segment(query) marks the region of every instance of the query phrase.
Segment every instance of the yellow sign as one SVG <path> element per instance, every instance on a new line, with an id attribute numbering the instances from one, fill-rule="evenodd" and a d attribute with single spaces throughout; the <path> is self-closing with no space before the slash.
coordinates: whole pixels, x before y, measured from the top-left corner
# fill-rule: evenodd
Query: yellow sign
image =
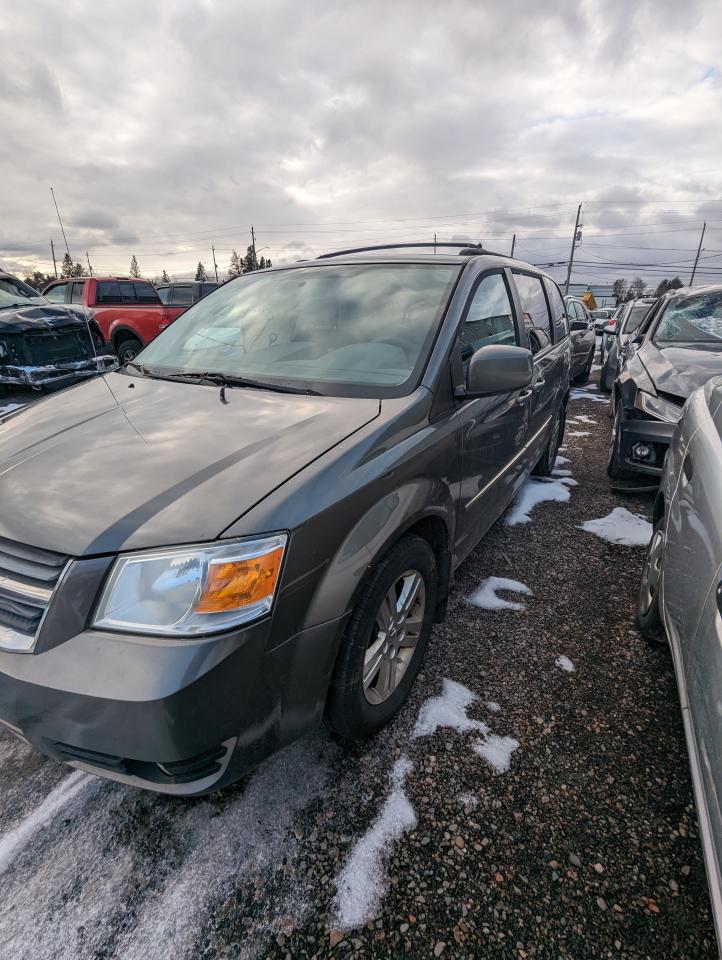
<path id="1" fill-rule="evenodd" d="M 581 299 L 590 311 L 596 309 L 597 309 L 597 303 L 593 294 L 591 290 L 587 290 L 583 295 Z"/>

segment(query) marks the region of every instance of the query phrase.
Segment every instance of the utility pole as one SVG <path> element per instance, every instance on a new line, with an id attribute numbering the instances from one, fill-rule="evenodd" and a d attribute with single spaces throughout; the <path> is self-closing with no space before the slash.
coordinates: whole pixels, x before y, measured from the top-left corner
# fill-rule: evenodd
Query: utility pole
<path id="1" fill-rule="evenodd" d="M 565 296 L 568 295 L 571 274 L 574 255 L 575 247 L 579 225 L 580 216 L 581 214 L 582 205 L 581 202 L 578 206 L 574 230 L 571 247 L 567 273 L 565 287 Z"/>
<path id="2" fill-rule="evenodd" d="M 436 255 L 437 233 L 434 233 L 434 255 Z"/>
<path id="3" fill-rule="evenodd" d="M 53 240 L 51 238 L 50 243 L 51 249 L 51 253 L 53 261 L 55 277 L 57 280 L 58 276 L 56 258 L 55 256 Z"/>
<path id="4" fill-rule="evenodd" d="M 512 242 L 511 247 L 510 257 L 514 258 L 514 254 L 516 239 L 516 234 L 513 234 Z"/>
<path id="5" fill-rule="evenodd" d="M 692 286 L 696 272 L 702 248 L 703 239 L 705 234 L 706 226 L 706 222 L 704 222 L 700 239 L 698 249 L 693 268 L 689 285 Z"/>
<path id="6" fill-rule="evenodd" d="M 218 273 L 216 260 L 215 255 L 215 251 L 213 243 L 212 245 L 212 257 L 214 266 L 216 283 L 218 282 Z"/>
<path id="7" fill-rule="evenodd" d="M 256 245 L 254 227 L 252 224 L 251 231 L 252 242 L 253 264 L 254 270 L 258 270 L 258 266 L 256 254 Z"/>
<path id="8" fill-rule="evenodd" d="M 58 207 L 53 188 L 52 189 L 52 185 L 50 188 L 55 207 L 66 248 L 66 251 L 70 257 L 70 254 L 67 239 L 64 230 Z"/>
<path id="9" fill-rule="evenodd" d="M 88 251 L 86 249 L 86 257 L 88 265 L 89 274 L 92 278 L 93 272 L 92 267 L 90 263 Z"/>

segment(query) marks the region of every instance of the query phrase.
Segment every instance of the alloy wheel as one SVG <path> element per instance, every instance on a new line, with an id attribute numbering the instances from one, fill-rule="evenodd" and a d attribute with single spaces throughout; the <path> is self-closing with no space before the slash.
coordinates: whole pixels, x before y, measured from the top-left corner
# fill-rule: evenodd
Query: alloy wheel
<path id="1" fill-rule="evenodd" d="M 406 571 L 397 579 L 384 596 L 377 614 L 364 660 L 363 675 L 363 690 L 366 700 L 372 704 L 379 704 L 388 699 L 398 687 L 412 660 L 422 630 L 426 605 L 426 592 L 423 578 L 419 571 L 412 569 Z"/>

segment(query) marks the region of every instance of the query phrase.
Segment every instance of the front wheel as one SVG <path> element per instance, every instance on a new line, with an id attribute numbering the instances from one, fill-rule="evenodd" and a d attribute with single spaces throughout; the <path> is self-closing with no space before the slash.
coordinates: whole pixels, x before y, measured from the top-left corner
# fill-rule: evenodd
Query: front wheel
<path id="1" fill-rule="evenodd" d="M 622 431 L 621 426 L 624 418 L 623 413 L 623 405 L 618 401 L 615 406 L 614 420 L 610 439 L 607 472 L 610 478 L 615 479 L 627 479 L 634 475 L 634 471 L 625 465 L 621 452 L 621 437 Z"/>
<path id="2" fill-rule="evenodd" d="M 664 536 L 664 521 L 661 517 L 655 525 L 653 535 L 648 548 L 641 579 L 637 608 L 637 621 L 640 631 L 646 639 L 656 642 L 664 642 L 664 632 L 659 603 L 659 589 L 661 582 L 663 566 L 665 541 Z"/>
<path id="3" fill-rule="evenodd" d="M 400 540 L 371 572 L 369 579 L 353 612 L 340 648 L 331 683 L 326 711 L 327 724 L 338 734 L 352 740 L 366 738 L 384 727 L 400 709 L 406 699 L 420 667 L 431 630 L 437 598 L 437 572 L 435 556 L 427 541 L 410 534 Z"/>

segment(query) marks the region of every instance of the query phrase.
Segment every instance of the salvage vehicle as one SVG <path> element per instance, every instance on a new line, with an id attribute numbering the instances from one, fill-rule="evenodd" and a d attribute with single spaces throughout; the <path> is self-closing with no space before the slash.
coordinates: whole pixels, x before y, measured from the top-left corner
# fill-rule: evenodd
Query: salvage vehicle
<path id="1" fill-rule="evenodd" d="M 625 356 L 625 347 L 648 315 L 658 298 L 641 298 L 627 303 L 621 313 L 617 322 L 613 324 L 611 322 L 604 328 L 603 335 L 607 342 L 603 349 L 602 370 L 600 376 L 600 391 L 610 393 Z"/>
<path id="2" fill-rule="evenodd" d="M 577 384 L 584 384 L 588 382 L 593 363 L 596 344 L 593 321 L 589 311 L 581 299 L 567 295 L 565 302 L 569 319 L 571 348 L 572 352 L 570 379 Z"/>
<path id="3" fill-rule="evenodd" d="M 121 364 L 128 362 L 147 344 L 184 312 L 185 306 L 164 305 L 152 284 L 145 280 L 111 276 L 106 277 L 65 278 L 51 282 L 42 293 L 52 302 L 58 304 L 76 305 L 85 308 L 90 318 L 100 331 L 104 341 L 113 348 Z"/>
<path id="4" fill-rule="evenodd" d="M 722 377 L 716 377 L 690 395 L 675 430 L 654 508 L 654 530 L 643 569 L 636 617 L 642 633 L 650 640 L 669 640 L 677 682 L 718 943 L 722 946 L 722 814 L 719 806 L 722 790 L 722 714 L 719 709 L 722 662 Z"/>
<path id="5" fill-rule="evenodd" d="M 220 283 L 213 281 L 189 281 L 178 280 L 156 284 L 156 289 L 163 304 L 186 309 L 191 305 L 217 288 Z"/>
<path id="6" fill-rule="evenodd" d="M 611 478 L 620 479 L 641 475 L 660 477 L 666 453 L 685 401 L 693 391 L 712 377 L 722 373 L 722 284 L 691 289 L 681 289 L 665 294 L 645 316 L 641 326 L 623 348 L 628 354 L 613 386 L 614 423 L 610 443 L 607 471 Z"/>
<path id="7" fill-rule="evenodd" d="M 102 341 L 83 313 L 55 306 L 27 284 L 8 273 L 0 272 L 0 394 L 14 387 L 28 387 L 38 390 L 44 386 L 65 384 L 116 366 L 115 358 L 99 350 Z"/>
<path id="8" fill-rule="evenodd" d="M 420 668 L 433 623 L 444 618 L 452 573 L 514 498 L 531 471 L 549 477 L 563 433 L 569 389 L 569 337 L 562 295 L 553 280 L 531 265 L 474 246 L 411 244 L 349 251 L 241 276 L 199 301 L 122 369 L 8 416 L 0 428 L 0 719 L 40 751 L 100 776 L 162 792 L 197 796 L 232 781 L 324 718 L 338 734 L 351 739 L 370 736 L 389 722 L 404 702 Z"/>

